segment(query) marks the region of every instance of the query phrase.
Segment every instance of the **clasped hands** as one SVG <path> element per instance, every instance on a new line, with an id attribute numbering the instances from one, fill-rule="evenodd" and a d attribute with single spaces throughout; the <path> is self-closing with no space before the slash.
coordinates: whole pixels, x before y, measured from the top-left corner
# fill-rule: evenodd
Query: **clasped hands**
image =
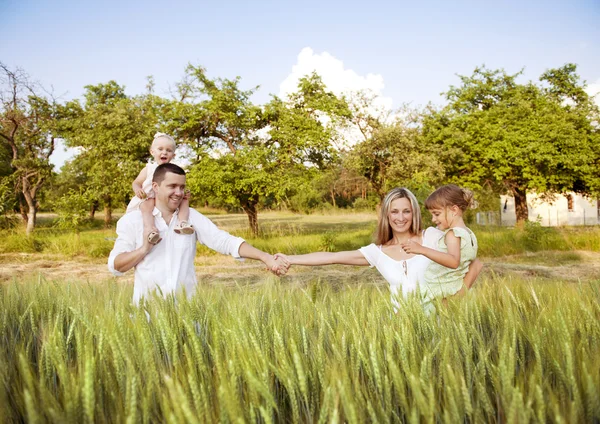
<path id="1" fill-rule="evenodd" d="M 271 258 L 264 263 L 269 271 L 278 276 L 285 275 L 289 269 L 291 263 L 285 254 L 278 253 L 270 257 Z"/>

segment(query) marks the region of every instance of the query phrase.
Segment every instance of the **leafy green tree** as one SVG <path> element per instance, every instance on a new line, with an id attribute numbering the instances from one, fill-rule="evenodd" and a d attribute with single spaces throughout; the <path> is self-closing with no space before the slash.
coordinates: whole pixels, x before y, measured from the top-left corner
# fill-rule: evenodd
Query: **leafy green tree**
<path id="1" fill-rule="evenodd" d="M 186 69 L 186 75 L 182 83 L 178 86 L 180 99 L 171 104 L 169 124 L 172 131 L 191 151 L 192 166 L 188 178 L 188 184 L 194 196 L 216 196 L 230 205 L 242 208 L 248 216 L 251 230 L 258 233 L 257 206 L 260 196 L 277 192 L 276 169 L 272 168 L 271 152 L 269 146 L 261 142 L 257 133 L 265 124 L 260 107 L 253 104 L 250 98 L 257 88 L 243 90 L 239 87 L 240 77 L 233 80 L 208 78 L 205 68 L 189 65 Z"/>
<path id="2" fill-rule="evenodd" d="M 3 153 L 7 148 L 10 152 L 10 166 L 12 170 L 11 178 L 15 185 L 15 189 L 21 202 L 25 202 L 27 218 L 26 223 L 26 229 L 28 236 L 34 231 L 38 208 L 38 193 L 51 174 L 52 168 L 49 159 L 54 149 L 56 135 L 55 130 L 59 108 L 55 102 L 40 95 L 43 90 L 40 86 L 30 81 L 28 75 L 21 69 L 12 70 L 0 62 L 0 137 Z M 25 211 L 24 206 L 22 216 Z"/>
<path id="3" fill-rule="evenodd" d="M 341 129 L 348 125 L 352 113 L 346 100 L 329 91 L 318 74 L 314 73 L 299 79 L 297 91 L 289 95 L 288 99 L 281 99 L 275 96 L 265 107 L 265 114 L 269 127 L 269 135 L 271 142 L 275 143 L 278 148 L 278 161 L 289 169 L 305 169 L 307 165 L 323 170 L 338 159 L 342 135 Z"/>
<path id="4" fill-rule="evenodd" d="M 180 101 L 174 102 L 170 116 L 173 130 L 193 152 L 192 167 L 189 174 L 188 183 L 195 196 L 216 196 L 233 206 L 242 208 L 248 216 L 250 229 L 254 234 L 258 234 L 258 206 L 261 198 L 281 199 L 293 189 L 295 177 L 308 166 L 325 167 L 336 154 L 331 145 L 334 136 L 332 115 L 344 106 L 344 102 L 327 91 L 317 75 L 301 79 L 298 92 L 285 101 L 276 97 L 264 109 L 253 104 L 250 98 L 257 89 L 243 90 L 239 87 L 240 79 L 209 79 L 204 68 L 190 65 L 186 71 L 186 77 L 179 87 Z"/>
<path id="5" fill-rule="evenodd" d="M 370 137 L 355 146 L 348 156 L 346 166 L 366 178 L 379 198 L 382 199 L 389 190 L 394 187 L 403 186 L 416 190 L 427 190 L 437 184 L 443 178 L 443 169 L 437 158 L 435 151 L 423 144 L 419 123 L 416 114 L 405 109 L 394 123 L 386 125 L 382 123 L 375 128 Z"/>
<path id="6" fill-rule="evenodd" d="M 85 197 L 90 200 L 92 209 L 95 201 L 99 201 L 104 207 L 105 226 L 110 226 L 112 218 L 112 211 L 115 205 L 121 205 L 132 195 L 131 184 L 144 165 L 145 160 L 149 158 L 149 147 L 160 122 L 160 110 L 163 100 L 150 93 L 142 96 L 128 97 L 124 92 L 124 87 L 120 86 L 114 81 L 87 87 L 83 105 L 78 99 L 67 104 L 69 117 L 62 122 L 61 129 L 66 144 L 71 147 L 77 147 L 81 150 L 77 157 L 80 172 L 84 172 L 86 176 Z"/>
<path id="7" fill-rule="evenodd" d="M 561 68 L 547 71 L 541 78 L 542 84 L 527 83 L 521 84 L 516 81 L 520 73 L 511 76 L 500 70 L 493 71 L 485 68 L 476 68 L 472 76 L 461 76 L 461 87 L 451 87 L 446 94 L 448 105 L 439 111 L 430 109 L 424 120 L 424 135 L 431 145 L 440 148 L 440 159 L 443 163 L 449 180 L 478 190 L 485 185 L 514 195 L 518 222 L 522 222 L 528 218 L 526 195 L 529 191 L 548 196 L 568 191 L 590 194 L 599 188 L 597 171 L 600 143 L 598 127 L 593 124 L 598 121 L 598 111 L 586 93 L 573 64 L 568 64 Z"/>

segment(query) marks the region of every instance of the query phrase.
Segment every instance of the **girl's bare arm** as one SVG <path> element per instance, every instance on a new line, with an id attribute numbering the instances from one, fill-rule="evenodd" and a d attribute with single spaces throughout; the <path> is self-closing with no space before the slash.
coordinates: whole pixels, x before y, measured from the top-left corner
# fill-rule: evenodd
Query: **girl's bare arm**
<path id="1" fill-rule="evenodd" d="M 148 168 L 144 167 L 134 181 L 133 180 L 132 186 L 134 193 L 140 198 L 144 198 L 146 197 L 146 193 L 144 192 L 142 187 L 143 183 L 147 176 L 147 169 Z"/>
<path id="2" fill-rule="evenodd" d="M 438 251 L 424 246 L 412 240 L 402 244 L 402 248 L 408 253 L 424 255 L 433 261 L 439 264 L 452 269 L 458 268 L 460 261 L 460 238 L 455 235 L 451 230 L 445 234 L 445 240 L 448 251 L 448 253 Z"/>

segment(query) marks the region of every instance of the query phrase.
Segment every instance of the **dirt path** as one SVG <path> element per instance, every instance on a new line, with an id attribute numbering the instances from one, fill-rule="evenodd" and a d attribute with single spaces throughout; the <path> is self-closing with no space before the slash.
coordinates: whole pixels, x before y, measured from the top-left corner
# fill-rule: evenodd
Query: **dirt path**
<path id="1" fill-rule="evenodd" d="M 579 281 L 600 280 L 600 252 L 577 251 L 579 252 L 559 252 L 557 257 L 550 255 L 546 252 L 535 254 L 510 256 L 498 258 L 482 258 L 485 267 L 483 276 L 511 276 L 523 278 L 549 279 L 575 282 Z M 77 258 L 66 260 L 56 256 L 35 254 L 2 254 L 0 258 L 0 282 L 20 281 L 24 279 L 43 278 L 50 280 L 79 281 L 95 282 L 114 278 L 109 272 L 105 263 L 84 258 Z M 271 277 L 257 261 L 238 261 L 223 256 L 197 257 L 196 270 L 200 284 L 224 284 L 228 285 L 258 283 Z M 384 281 L 375 270 L 364 267 L 351 268 L 340 266 L 326 267 L 294 267 L 281 281 L 285 283 L 298 283 L 303 284 L 317 280 L 341 283 L 379 283 Z M 117 281 L 130 284 L 133 280 L 133 272 L 129 272 Z M 557 260 L 567 255 L 569 260 Z"/>

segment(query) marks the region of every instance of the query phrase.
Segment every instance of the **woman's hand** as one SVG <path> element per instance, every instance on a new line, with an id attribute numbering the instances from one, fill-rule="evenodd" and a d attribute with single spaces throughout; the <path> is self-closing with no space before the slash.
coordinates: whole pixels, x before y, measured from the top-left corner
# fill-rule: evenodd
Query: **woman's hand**
<path id="1" fill-rule="evenodd" d="M 141 199 L 145 199 L 147 196 L 147 195 L 144 190 L 140 188 L 136 192 L 136 196 Z"/>

